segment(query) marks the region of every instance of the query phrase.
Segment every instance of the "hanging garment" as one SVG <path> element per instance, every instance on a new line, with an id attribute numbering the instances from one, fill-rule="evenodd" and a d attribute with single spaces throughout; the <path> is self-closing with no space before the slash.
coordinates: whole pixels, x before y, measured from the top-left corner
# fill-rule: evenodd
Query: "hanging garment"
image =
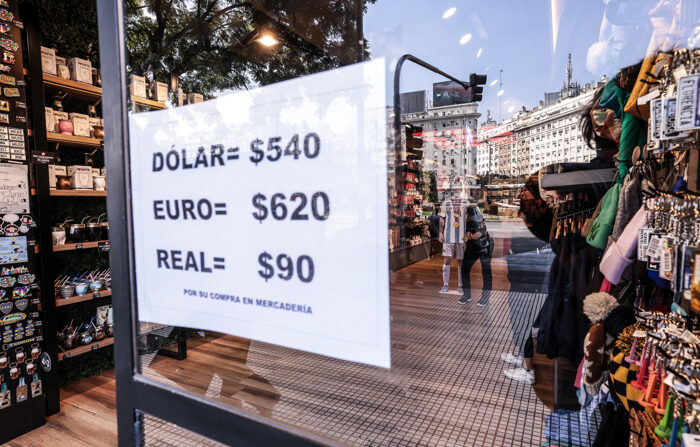
<path id="1" fill-rule="evenodd" d="M 588 329 L 589 323 L 582 310 L 586 287 L 597 258 L 587 245 L 584 238 L 577 234 L 570 234 L 559 239 L 552 240 L 551 244 L 555 257 L 552 264 L 548 286 L 549 292 L 540 312 L 540 319 L 537 348 L 538 353 L 546 355 L 550 358 L 561 356 L 568 358 L 577 367 L 583 356 L 583 342 Z"/>

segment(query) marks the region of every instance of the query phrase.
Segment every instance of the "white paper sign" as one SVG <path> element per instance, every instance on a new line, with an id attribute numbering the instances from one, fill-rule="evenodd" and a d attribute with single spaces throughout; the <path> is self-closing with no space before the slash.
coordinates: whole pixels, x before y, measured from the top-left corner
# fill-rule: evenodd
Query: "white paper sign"
<path id="1" fill-rule="evenodd" d="M 11 213 L 16 213 L 20 214 L 29 213 L 29 192 L 27 170 L 27 165 L 4 164 L 0 164 L 0 214 Z"/>
<path id="2" fill-rule="evenodd" d="M 218 331 L 338 358 L 390 368 L 388 257 L 387 153 L 384 61 L 376 60 L 169 110 L 136 114 L 130 117 L 131 178 L 139 320 Z"/>

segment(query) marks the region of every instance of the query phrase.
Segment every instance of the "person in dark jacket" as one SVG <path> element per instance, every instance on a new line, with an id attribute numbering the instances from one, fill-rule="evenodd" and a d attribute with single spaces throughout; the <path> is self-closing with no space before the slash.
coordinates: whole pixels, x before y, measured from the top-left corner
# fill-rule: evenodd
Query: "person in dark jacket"
<path id="1" fill-rule="evenodd" d="M 488 234 L 483 216 L 476 205 L 470 205 L 467 212 L 468 218 L 465 237 L 466 243 L 466 247 L 462 267 L 462 278 L 464 294 L 458 301 L 461 304 L 465 304 L 471 300 L 470 281 L 470 272 L 473 265 L 479 260 L 481 264 L 482 275 L 483 279 L 482 296 L 476 306 L 485 306 L 489 303 L 490 293 L 492 286 L 491 257 L 491 251 L 492 243 Z"/>

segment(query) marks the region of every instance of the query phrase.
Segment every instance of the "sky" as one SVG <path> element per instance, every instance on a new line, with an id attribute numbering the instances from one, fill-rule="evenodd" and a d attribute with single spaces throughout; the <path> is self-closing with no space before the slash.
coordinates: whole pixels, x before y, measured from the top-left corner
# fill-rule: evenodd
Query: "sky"
<path id="1" fill-rule="evenodd" d="M 393 68 L 399 55 L 410 53 L 460 79 L 467 79 L 472 72 L 486 74 L 488 79 L 479 109 L 483 121 L 489 108 L 493 119 L 499 120 L 499 107 L 504 120 L 523 106 L 530 108 L 539 104 L 546 91 L 559 91 L 565 78 L 568 53 L 572 53 L 573 80 L 582 84 L 599 80 L 603 74 L 613 74 L 617 69 L 637 62 L 643 58 L 652 32 L 648 11 L 655 3 L 644 0 L 493 0 L 487 2 L 472 0 L 377 0 L 376 4 L 368 6 L 363 25 L 372 58 L 384 57 L 388 63 L 387 90 L 387 104 L 392 104 Z M 401 77 L 401 91 L 427 90 L 431 96 L 432 83 L 445 79 L 411 63 L 405 63 Z M 625 1 L 634 1 L 638 12 L 627 13 Z M 625 17 L 615 19 L 617 24 L 604 19 L 608 3 L 607 16 Z M 503 70 L 501 87 L 490 83 L 499 79 L 499 70 Z M 442 18 L 450 8 L 456 8 L 451 16 Z M 501 98 L 496 94 L 502 89 Z"/>

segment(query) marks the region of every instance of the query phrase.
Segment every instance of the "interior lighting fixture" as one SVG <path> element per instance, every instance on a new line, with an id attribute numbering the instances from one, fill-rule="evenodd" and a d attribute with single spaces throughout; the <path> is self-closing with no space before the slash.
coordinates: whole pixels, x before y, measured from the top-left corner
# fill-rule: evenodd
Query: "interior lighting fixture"
<path id="1" fill-rule="evenodd" d="M 279 42 L 275 37 L 267 33 L 255 40 L 262 45 L 267 47 L 271 47 L 279 43 Z"/>
<path id="2" fill-rule="evenodd" d="M 472 36 L 470 33 L 468 33 L 463 36 L 462 37 L 459 42 L 462 46 L 463 45 L 467 43 L 471 40 Z"/>

